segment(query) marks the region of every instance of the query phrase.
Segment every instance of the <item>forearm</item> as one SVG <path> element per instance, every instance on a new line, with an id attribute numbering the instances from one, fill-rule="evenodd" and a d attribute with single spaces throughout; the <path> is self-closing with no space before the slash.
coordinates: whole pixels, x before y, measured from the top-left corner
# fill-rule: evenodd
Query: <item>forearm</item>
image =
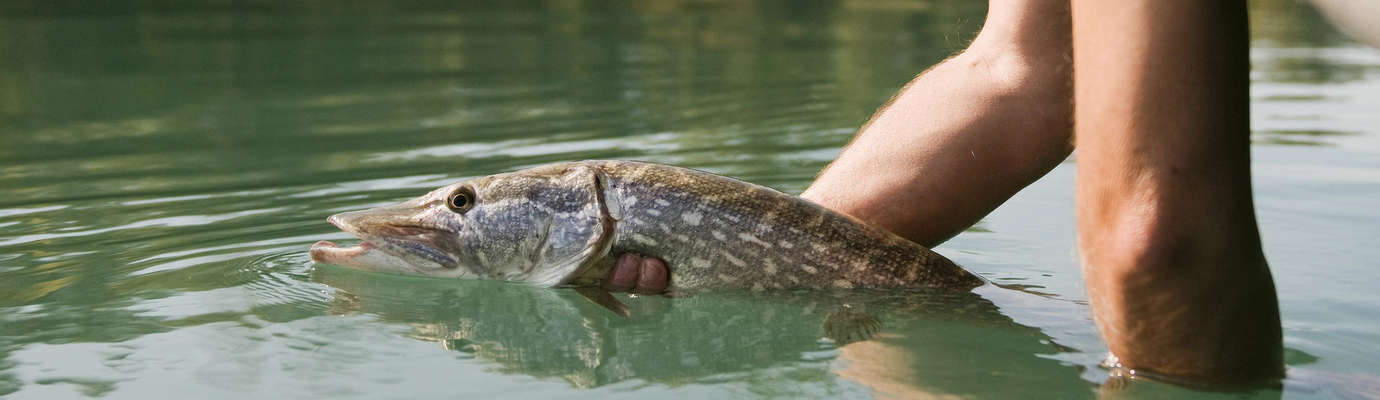
<path id="1" fill-rule="evenodd" d="M 1012 195 L 1063 161 L 1070 151 L 1072 108 L 1070 19 L 1067 0 L 992 0 L 983 30 L 967 50 L 918 76 L 862 128 L 856 138 L 801 196 L 930 247 L 966 229 Z M 656 293 L 667 286 L 668 268 L 657 258 L 625 253 L 610 275 L 608 289 Z"/>
<path id="2" fill-rule="evenodd" d="M 1077 188 L 1079 244 L 1093 307 L 1108 347 L 1126 366 L 1191 380 L 1242 382 L 1281 374 L 1281 338 L 1275 294 L 1261 249 L 1251 200 L 1249 148 L 1247 29 L 1244 3 L 1148 0 L 1124 2 L 1073 1 L 1077 160 Z"/>
<path id="3" fill-rule="evenodd" d="M 1046 0 L 995 0 L 983 31 L 967 51 L 938 65 L 916 78 L 866 124 L 855 139 L 801 196 L 922 244 L 933 246 L 967 228 L 1025 186 L 1042 176 L 1067 156 L 1070 150 L 1071 90 L 1069 71 L 1070 31 L 1066 2 Z"/>

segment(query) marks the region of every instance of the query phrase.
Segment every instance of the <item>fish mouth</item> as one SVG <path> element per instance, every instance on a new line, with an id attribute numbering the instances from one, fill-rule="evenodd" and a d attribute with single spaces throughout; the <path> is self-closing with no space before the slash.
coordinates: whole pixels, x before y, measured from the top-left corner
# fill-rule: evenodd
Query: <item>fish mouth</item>
<path id="1" fill-rule="evenodd" d="M 313 261 L 361 269 L 405 269 L 409 270 L 454 268 L 457 264 L 456 259 L 434 244 L 444 233 L 439 230 L 421 227 L 373 223 L 361 223 L 361 219 L 352 217 L 351 213 L 332 215 L 327 221 L 362 240 L 358 246 L 342 247 L 330 241 L 319 241 L 312 245 L 310 252 Z"/>
<path id="2" fill-rule="evenodd" d="M 321 240 L 313 244 L 310 249 L 311 258 L 316 262 L 350 266 L 359 260 L 368 256 L 370 252 L 378 252 L 376 246 L 369 242 L 365 241 L 356 246 L 348 247 L 341 247 L 330 241 Z"/>

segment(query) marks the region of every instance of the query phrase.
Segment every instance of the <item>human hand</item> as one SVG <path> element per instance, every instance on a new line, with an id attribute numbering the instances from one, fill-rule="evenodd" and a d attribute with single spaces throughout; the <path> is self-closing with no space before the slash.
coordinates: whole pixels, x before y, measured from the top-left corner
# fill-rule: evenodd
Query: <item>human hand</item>
<path id="1" fill-rule="evenodd" d="M 669 271 L 664 261 L 654 257 L 633 253 L 626 253 L 620 255 L 603 286 L 607 291 L 618 292 L 629 291 L 646 294 L 657 294 L 663 292 L 669 284 Z"/>

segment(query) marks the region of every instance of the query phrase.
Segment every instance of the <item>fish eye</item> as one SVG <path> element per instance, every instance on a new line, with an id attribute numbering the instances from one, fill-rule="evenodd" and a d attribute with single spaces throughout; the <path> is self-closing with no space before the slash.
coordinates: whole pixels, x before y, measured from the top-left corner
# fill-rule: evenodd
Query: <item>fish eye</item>
<path id="1" fill-rule="evenodd" d="M 446 204 L 449 209 L 454 212 L 461 213 L 465 212 L 473 206 L 475 200 L 473 190 L 467 187 L 463 187 L 458 189 L 448 197 Z"/>

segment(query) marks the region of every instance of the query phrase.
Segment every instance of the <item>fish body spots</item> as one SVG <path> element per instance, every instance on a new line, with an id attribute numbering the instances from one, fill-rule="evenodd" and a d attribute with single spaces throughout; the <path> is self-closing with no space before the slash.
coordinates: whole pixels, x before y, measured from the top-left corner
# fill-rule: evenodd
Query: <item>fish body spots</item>
<path id="1" fill-rule="evenodd" d="M 835 287 L 842 288 L 853 288 L 854 284 L 846 280 L 840 279 L 832 281 L 832 283 Z"/>
<path id="2" fill-rule="evenodd" d="M 747 265 L 746 262 L 740 259 L 729 253 L 722 253 L 721 255 L 729 262 L 734 265 L 740 267 L 744 267 Z"/>
<path id="3" fill-rule="evenodd" d="M 912 286 L 948 276 L 925 257 L 925 249 L 880 230 L 876 230 L 792 196 L 695 171 L 633 163 L 615 162 L 600 165 L 610 177 L 610 187 L 622 204 L 624 220 L 619 221 L 615 243 L 619 251 L 639 251 L 658 254 L 674 264 L 677 288 L 693 289 L 723 287 L 741 288 L 820 288 L 876 286 Z M 498 253 L 490 251 L 489 259 L 497 259 Z"/>
<path id="4" fill-rule="evenodd" d="M 829 248 L 829 247 L 823 244 L 819 243 L 811 243 L 811 246 L 814 251 L 818 253 L 824 253 L 828 252 Z"/>
<path id="5" fill-rule="evenodd" d="M 648 246 L 653 246 L 657 245 L 657 241 L 648 236 L 639 233 L 635 233 L 630 236 L 634 241 L 640 244 Z"/>
<path id="6" fill-rule="evenodd" d="M 774 246 L 772 244 L 764 241 L 749 233 L 740 233 L 738 236 L 741 240 L 752 243 L 762 246 L 766 248 L 771 248 Z"/>

